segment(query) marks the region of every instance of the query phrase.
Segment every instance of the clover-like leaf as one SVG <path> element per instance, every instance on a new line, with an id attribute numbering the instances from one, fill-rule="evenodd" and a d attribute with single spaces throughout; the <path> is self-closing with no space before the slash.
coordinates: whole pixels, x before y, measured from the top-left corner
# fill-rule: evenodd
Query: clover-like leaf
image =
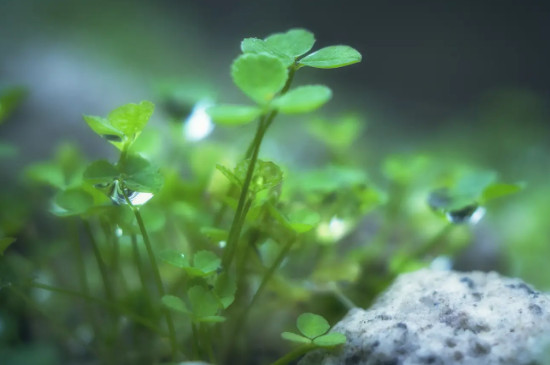
<path id="1" fill-rule="evenodd" d="M 221 263 L 221 259 L 212 252 L 204 250 L 203 251 L 199 251 L 194 254 L 193 259 L 193 267 L 201 271 L 205 276 L 214 272 L 220 267 Z"/>
<path id="2" fill-rule="evenodd" d="M 266 54 L 244 54 L 237 58 L 233 63 L 231 67 L 231 74 L 234 82 L 245 94 L 258 103 L 263 105 L 270 101 L 283 87 L 287 81 L 288 73 L 287 69 L 279 58 Z"/>
<path id="3" fill-rule="evenodd" d="M 230 182 L 236 186 L 241 187 L 243 182 L 241 181 L 239 177 L 234 174 L 230 169 L 222 165 L 216 164 L 216 169 L 222 173 Z"/>
<path id="4" fill-rule="evenodd" d="M 130 155 L 120 161 L 118 166 L 121 178 L 124 182 L 127 188 L 135 191 L 142 192 L 157 193 L 162 188 L 163 182 L 163 177 L 159 170 L 152 165 L 149 161 L 137 155 Z"/>
<path id="5" fill-rule="evenodd" d="M 16 241 L 16 239 L 12 237 L 2 237 L 4 238 L 0 238 L 0 256 L 4 256 L 3 255 L 5 251 L 10 245 Z"/>
<path id="6" fill-rule="evenodd" d="M 213 293 L 202 286 L 197 285 L 190 288 L 187 293 L 192 310 L 194 321 L 201 321 L 202 318 L 206 318 L 216 316 L 219 309 L 218 301 L 217 300 Z"/>
<path id="7" fill-rule="evenodd" d="M 487 186 L 482 192 L 480 201 L 482 204 L 488 201 L 504 196 L 516 193 L 523 189 L 523 184 L 514 184 L 498 183 L 494 183 Z"/>
<path id="8" fill-rule="evenodd" d="M 180 268 L 185 268 L 190 266 L 190 262 L 186 255 L 180 252 L 172 250 L 165 250 L 158 254 L 159 258 L 164 261 L 173 266 Z"/>
<path id="9" fill-rule="evenodd" d="M 83 118 L 91 129 L 97 134 L 108 141 L 120 150 L 124 149 L 124 143 L 127 139 L 122 131 L 112 126 L 108 120 L 104 118 L 96 116 L 84 115 Z"/>
<path id="10" fill-rule="evenodd" d="M 336 332 L 332 332 L 318 337 L 313 340 L 313 342 L 316 346 L 323 347 L 332 347 L 341 345 L 345 343 L 346 341 L 346 337 L 344 334 Z"/>
<path id="11" fill-rule="evenodd" d="M 284 226 L 288 229 L 293 231 L 297 233 L 304 233 L 309 231 L 314 228 L 314 226 L 318 224 L 320 220 L 320 216 L 317 212 L 306 209 L 300 209 L 293 211 L 289 214 L 288 218 L 283 215 L 280 211 L 271 204 L 269 204 L 268 208 L 272 216 Z"/>
<path id="12" fill-rule="evenodd" d="M 207 112 L 213 120 L 216 123 L 224 125 L 238 125 L 250 123 L 258 117 L 262 113 L 262 109 L 254 106 L 222 104 L 220 105 L 216 105 L 208 108 Z"/>
<path id="13" fill-rule="evenodd" d="M 291 90 L 274 100 L 273 105 L 281 112 L 287 114 L 294 114 L 310 112 L 320 107 L 331 99 L 332 93 L 328 87 L 320 85 L 309 85 L 307 86 L 302 86 Z"/>
<path id="14" fill-rule="evenodd" d="M 292 29 L 284 33 L 278 33 L 268 36 L 265 40 L 266 45 L 271 49 L 277 50 L 279 52 L 294 58 L 302 55 L 309 51 L 313 46 L 315 42 L 314 34 L 304 29 Z"/>
<path id="15" fill-rule="evenodd" d="M 302 344 L 311 344 L 312 340 L 310 339 L 295 333 L 291 332 L 283 332 L 281 335 L 282 338 L 289 341 Z"/>
<path id="16" fill-rule="evenodd" d="M 80 188 L 72 188 L 63 191 L 56 196 L 55 201 L 56 206 L 52 210 L 53 213 L 59 216 L 66 216 L 79 215 L 84 213 L 93 206 L 94 202 L 92 195 Z"/>
<path id="17" fill-rule="evenodd" d="M 175 311 L 183 313 L 188 314 L 190 313 L 184 301 L 178 297 L 171 295 L 166 295 L 161 298 L 162 303 L 168 308 Z"/>
<path id="18" fill-rule="evenodd" d="M 98 160 L 93 162 L 88 166 L 84 172 L 84 179 L 93 184 L 101 184 L 110 183 L 118 177 L 119 173 L 118 169 L 114 165 L 110 163 L 106 160 Z"/>
<path id="19" fill-rule="evenodd" d="M 218 297 L 224 309 L 228 308 L 233 302 L 235 298 L 234 296 L 237 288 L 235 280 L 230 276 L 226 273 L 221 273 L 217 278 L 214 287 L 214 292 Z"/>
<path id="20" fill-rule="evenodd" d="M 241 49 L 243 53 L 250 53 L 257 54 L 261 53 L 268 54 L 275 57 L 279 58 L 285 67 L 288 67 L 293 64 L 295 60 L 293 56 L 290 56 L 270 47 L 265 41 L 257 38 L 245 38 L 241 43 Z"/>
<path id="21" fill-rule="evenodd" d="M 343 45 L 336 45 L 323 48 L 306 56 L 299 61 L 299 66 L 307 66 L 317 68 L 328 69 L 341 67 L 360 62 L 362 58 L 361 54 L 358 51 L 351 47 Z"/>
<path id="22" fill-rule="evenodd" d="M 329 323 L 322 316 L 311 313 L 303 313 L 298 317 L 297 322 L 297 326 L 301 333 L 308 338 L 313 339 L 326 333 L 330 328 Z"/>
<path id="23" fill-rule="evenodd" d="M 117 108 L 108 114 L 108 120 L 113 127 L 123 132 L 129 139 L 135 139 L 143 129 L 152 115 L 154 110 L 154 104 L 148 101 L 143 101 L 138 104 L 130 103 Z"/>
<path id="24" fill-rule="evenodd" d="M 251 183 L 249 189 L 251 192 L 256 193 L 267 189 L 271 189 L 281 184 L 283 179 L 283 174 L 280 168 L 274 163 L 269 161 L 257 160 L 257 162 L 252 177 Z M 246 176 L 250 160 L 248 159 L 242 161 L 236 166 L 234 174 L 239 181 L 244 181 Z"/>

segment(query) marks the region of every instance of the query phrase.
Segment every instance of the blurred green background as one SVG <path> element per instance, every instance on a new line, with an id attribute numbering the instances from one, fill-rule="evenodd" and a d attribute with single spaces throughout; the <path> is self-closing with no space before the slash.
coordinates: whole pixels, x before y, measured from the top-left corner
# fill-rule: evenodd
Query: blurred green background
<path id="1" fill-rule="evenodd" d="M 466 166 L 497 171 L 504 182 L 525 182 L 524 191 L 493 203 L 480 223 L 471 228 L 472 244 L 458 256 L 454 267 L 466 270 L 498 270 L 507 275 L 521 277 L 542 290 L 550 289 L 550 183 L 550 51 L 548 45 L 550 3 L 509 1 L 338 1 L 166 1 L 65 1 L 55 0 L 17 1 L 1 0 L 0 5 L 0 91 L 12 86 L 24 87 L 27 96 L 0 127 L 0 140 L 13 146 L 1 150 L 2 213 L 5 235 L 26 225 L 19 217 L 39 218 L 47 209 L 43 201 L 21 189 L 24 168 L 33 163 L 50 159 L 63 142 L 74 142 L 88 160 L 102 156 L 114 157 L 114 149 L 91 134 L 80 115 L 85 114 L 102 115 L 122 104 L 147 99 L 158 105 L 151 125 L 165 132 L 157 138 L 166 138 L 201 100 L 238 102 L 246 100 L 231 83 L 228 67 L 239 52 L 239 41 L 245 37 L 264 37 L 296 26 L 312 30 L 319 41 L 315 48 L 340 43 L 351 45 L 363 54 L 363 62 L 352 67 L 324 72 L 306 69 L 297 77 L 296 84 L 318 82 L 331 86 L 335 98 L 317 114 L 322 119 L 337 120 L 353 114 L 362 124 L 353 134 L 357 139 L 342 149 L 314 131 L 310 118 L 281 118 L 269 134 L 261 154 L 294 170 L 305 170 L 340 161 L 364 169 L 379 186 L 390 189 L 387 183 L 389 158 L 399 160 L 405 183 L 416 193 L 402 204 L 424 204 L 431 186 L 425 185 L 429 169 L 453 172 Z M 216 128 L 208 141 L 228 147 L 228 155 L 237 156 L 252 136 L 253 130 Z M 433 229 L 412 208 L 403 215 L 419 231 Z M 43 235 L 56 234 L 39 223 L 32 227 Z M 158 156 L 162 156 L 162 139 L 153 140 Z M 418 169 L 414 164 L 424 156 L 431 162 Z M 183 169 L 195 163 L 181 156 Z"/>

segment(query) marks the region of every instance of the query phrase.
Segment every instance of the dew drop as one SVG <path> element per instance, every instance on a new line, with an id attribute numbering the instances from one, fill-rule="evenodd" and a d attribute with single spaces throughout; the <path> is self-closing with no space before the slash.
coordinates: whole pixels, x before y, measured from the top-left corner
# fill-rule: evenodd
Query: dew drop
<path id="1" fill-rule="evenodd" d="M 134 205 L 138 206 L 144 204 L 150 200 L 154 195 L 148 192 L 140 192 L 136 191 L 126 188 L 123 189 L 120 185 L 119 181 L 115 180 L 113 184 L 112 189 L 110 195 L 111 200 L 117 205 L 123 205 L 127 204 L 125 196 L 127 196 L 129 201 Z"/>
<path id="2" fill-rule="evenodd" d="M 460 209 L 450 211 L 446 213 L 446 217 L 449 222 L 456 224 L 476 224 L 482 219 L 485 214 L 486 210 L 482 207 L 478 205 L 473 204 Z"/>
<path id="3" fill-rule="evenodd" d="M 123 231 L 121 227 L 119 226 L 117 226 L 115 230 L 115 235 L 118 237 L 122 237 L 123 233 Z"/>
<path id="4" fill-rule="evenodd" d="M 221 248 L 225 248 L 226 246 L 226 241 L 223 240 L 218 242 L 218 246 Z"/>
<path id="5" fill-rule="evenodd" d="M 210 117 L 205 110 L 214 104 L 207 100 L 202 100 L 197 103 L 193 108 L 190 114 L 185 121 L 184 126 L 184 135 L 187 140 L 192 141 L 198 141 L 203 139 L 207 137 L 214 129 L 214 125 Z"/>

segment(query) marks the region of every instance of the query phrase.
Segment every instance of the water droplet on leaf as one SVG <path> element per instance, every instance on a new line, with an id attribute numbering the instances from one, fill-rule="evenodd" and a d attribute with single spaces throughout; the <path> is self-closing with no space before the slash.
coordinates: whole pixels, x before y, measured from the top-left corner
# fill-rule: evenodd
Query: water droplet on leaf
<path id="1" fill-rule="evenodd" d="M 154 195 L 148 192 L 140 192 L 136 191 L 126 188 L 122 188 L 120 182 L 116 179 L 112 186 L 110 197 L 113 202 L 117 205 L 122 205 L 127 204 L 126 196 L 131 203 L 131 204 L 137 206 L 142 205 L 149 201 Z"/>
<path id="2" fill-rule="evenodd" d="M 473 204 L 460 209 L 449 211 L 445 214 L 449 222 L 456 224 L 476 224 L 482 219 L 485 214 L 486 210 L 482 207 L 478 205 Z"/>
<path id="3" fill-rule="evenodd" d="M 193 108 L 190 114 L 185 121 L 184 126 L 184 135 L 187 140 L 192 141 L 198 141 L 203 139 L 207 137 L 214 129 L 214 125 L 210 117 L 206 111 L 207 108 L 213 105 L 210 101 L 204 100 L 198 102 Z"/>

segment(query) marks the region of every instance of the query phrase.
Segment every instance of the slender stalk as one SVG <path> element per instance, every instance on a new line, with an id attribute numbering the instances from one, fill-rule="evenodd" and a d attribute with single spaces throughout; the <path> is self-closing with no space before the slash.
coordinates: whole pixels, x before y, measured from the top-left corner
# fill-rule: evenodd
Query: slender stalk
<path id="1" fill-rule="evenodd" d="M 144 268 L 140 257 L 139 248 L 137 244 L 137 238 L 135 234 L 131 234 L 131 241 L 133 252 L 133 256 L 142 287 L 147 304 L 147 307 L 150 308 L 151 306 L 150 297 L 148 293 L 148 289 L 146 276 Z"/>
<path id="2" fill-rule="evenodd" d="M 201 353 L 199 341 L 199 332 L 197 326 L 193 321 L 191 325 L 192 330 L 193 344 L 193 358 L 196 359 L 200 359 L 201 357 Z"/>
<path id="3" fill-rule="evenodd" d="M 132 209 L 136 219 L 146 247 L 150 263 L 153 269 L 153 276 L 160 298 L 162 298 L 165 294 L 164 286 L 161 279 L 160 272 L 145 226 L 141 215 L 138 209 L 133 205 L 126 195 L 125 196 L 126 200 Z M 171 343 L 172 358 L 176 360 L 177 350 L 177 343 L 176 339 L 175 328 L 171 314 L 168 309 L 163 307 L 163 311 L 165 315 L 167 326 L 168 326 L 170 343 Z"/>
<path id="4" fill-rule="evenodd" d="M 237 322 L 242 329 L 247 318 L 249 312 L 256 302 L 272 277 L 275 272 L 279 267 L 284 259 L 287 255 L 295 241 L 295 238 L 293 238 L 287 242 L 287 243 L 280 252 L 272 264 L 269 268 L 265 273 L 259 286 L 251 300 L 241 315 Z"/>
<path id="5" fill-rule="evenodd" d="M 103 259 L 94 235 L 89 222 L 85 220 L 83 222 L 85 230 L 87 234 L 93 250 L 95 258 L 99 268 L 100 273 L 104 287 L 106 298 L 110 302 L 115 304 L 114 293 L 108 273 L 107 268 Z"/>
<path id="6" fill-rule="evenodd" d="M 306 344 L 298 347 L 293 350 L 285 355 L 269 365 L 285 365 L 291 362 L 292 361 L 297 359 L 308 352 L 316 348 L 316 347 L 310 344 Z"/>

